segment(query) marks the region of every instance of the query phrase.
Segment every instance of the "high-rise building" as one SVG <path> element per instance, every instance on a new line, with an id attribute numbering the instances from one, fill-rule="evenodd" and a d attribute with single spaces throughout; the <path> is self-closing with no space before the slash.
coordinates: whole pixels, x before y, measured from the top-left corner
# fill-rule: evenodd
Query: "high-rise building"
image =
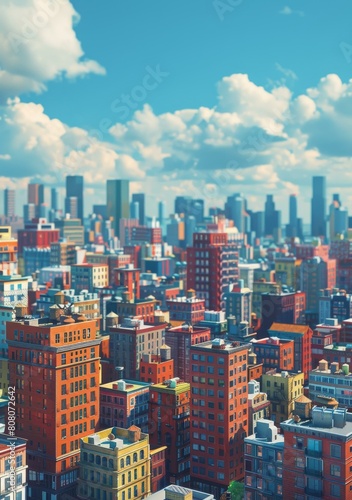
<path id="1" fill-rule="evenodd" d="M 313 176 L 313 194 L 311 202 L 311 230 L 312 236 L 317 236 L 326 237 L 326 178 L 323 176 Z"/>
<path id="2" fill-rule="evenodd" d="M 107 216 L 112 219 L 112 226 L 114 230 L 116 236 L 120 237 L 120 219 L 124 218 L 127 219 L 130 217 L 129 190 L 129 180 L 107 180 Z"/>
<path id="3" fill-rule="evenodd" d="M 227 198 L 227 202 L 225 204 L 225 216 L 229 219 L 233 220 L 235 225 L 240 233 L 245 231 L 244 214 L 245 216 L 245 201 L 243 197 L 239 192 Z"/>
<path id="4" fill-rule="evenodd" d="M 66 178 L 66 193 L 65 208 L 67 205 L 66 200 L 71 197 L 77 198 L 77 216 L 83 223 L 84 219 L 84 203 L 83 192 L 84 180 L 83 176 L 77 175 L 67 175 Z"/>
<path id="5" fill-rule="evenodd" d="M 205 299 L 205 305 L 207 309 L 216 310 L 225 310 L 225 294 L 228 290 L 229 285 L 235 283 L 238 279 L 238 249 L 237 244 L 229 241 L 227 233 L 194 233 L 193 246 L 187 248 L 187 286 L 195 290 L 199 298 Z"/>
<path id="6" fill-rule="evenodd" d="M 298 229 L 297 208 L 297 198 L 295 194 L 291 194 L 289 198 L 289 223 L 287 227 L 286 234 L 287 236 L 292 237 L 297 237 L 298 235 Z"/>
<path id="7" fill-rule="evenodd" d="M 231 291 L 226 294 L 226 317 L 235 316 L 235 323 L 237 326 L 242 322 L 246 322 L 250 325 L 251 324 L 252 304 L 252 292 L 249 288 L 244 286 L 244 280 L 238 280 L 238 284 L 234 285 Z"/>
<path id="8" fill-rule="evenodd" d="M 99 418 L 99 381 L 100 367 L 99 348 L 101 340 L 96 336 L 96 321 L 87 320 L 79 314 L 71 316 L 66 314 L 60 315 L 65 311 L 57 309 L 52 311 L 50 318 L 20 320 L 7 323 L 7 339 L 9 350 L 9 379 L 10 385 L 16 386 L 16 435 L 27 440 L 27 455 L 29 463 L 29 485 L 28 498 L 33 499 L 59 497 L 65 493 L 75 494 L 75 486 L 78 470 L 77 461 L 79 457 L 80 439 L 89 435 L 97 429 Z"/>
<path id="9" fill-rule="evenodd" d="M 139 220 L 140 218 L 139 214 L 140 210 L 139 202 L 133 201 L 132 201 L 130 205 L 130 213 L 131 219 L 134 219 L 138 220 L 138 224 L 140 224 Z"/>
<path id="10" fill-rule="evenodd" d="M 333 409 L 321 407 L 314 407 L 310 415 L 305 415 L 301 417 L 295 413 L 293 417 L 281 424 L 284 434 L 283 475 L 283 498 L 299 498 L 350 499 L 352 482 L 352 414 L 343 409 Z"/>
<path id="11" fill-rule="evenodd" d="M 158 218 L 160 226 L 161 227 L 163 232 L 164 232 L 165 214 L 165 203 L 162 201 L 161 200 L 158 204 Z"/>
<path id="12" fill-rule="evenodd" d="M 184 217 L 190 216 L 194 216 L 197 223 L 203 222 L 204 216 L 204 200 L 200 199 L 193 199 L 188 196 L 178 196 L 175 200 L 175 214 L 184 215 Z"/>
<path id="13" fill-rule="evenodd" d="M 306 309 L 312 312 L 319 313 L 319 306 L 320 290 L 328 288 L 331 289 L 336 286 L 336 259 L 331 259 L 323 260 L 319 257 L 316 257 L 302 261 L 300 268 L 300 288 L 306 295 Z"/>
<path id="14" fill-rule="evenodd" d="M 217 499 L 225 492 L 231 481 L 244 479 L 243 446 L 243 440 L 246 436 L 248 431 L 248 387 L 247 372 L 249 344 L 229 343 L 220 338 L 215 340 L 192 346 L 190 350 L 191 354 L 192 393 L 191 400 L 191 445 L 192 449 L 191 462 L 191 484 L 193 488 L 212 493 Z"/>
<path id="15" fill-rule="evenodd" d="M 190 479 L 190 401 L 191 392 L 190 384 L 175 378 L 160 384 L 155 384 L 150 387 L 149 412 L 149 429 L 150 443 L 152 448 L 156 448 L 163 445 L 167 445 L 166 456 L 166 470 L 167 482 L 178 485 L 185 486 L 189 485 Z"/>
<path id="16" fill-rule="evenodd" d="M 57 211 L 59 208 L 59 192 L 57 188 L 51 188 L 51 209 L 55 211 Z"/>
<path id="17" fill-rule="evenodd" d="M 124 371 L 125 377 L 131 380 L 139 380 L 140 376 L 140 361 L 144 353 L 156 354 L 163 343 L 163 339 L 165 334 L 165 329 L 167 325 L 164 323 L 152 325 L 147 325 L 141 320 L 130 318 L 125 318 L 124 322 L 120 325 L 110 328 L 109 332 L 110 336 L 110 348 L 111 358 L 113 362 L 113 366 L 120 366 L 124 367 Z"/>
<path id="18" fill-rule="evenodd" d="M 24 223 L 32 221 L 36 216 L 36 205 L 32 203 L 27 204 L 23 205 L 23 215 Z"/>
<path id="19" fill-rule="evenodd" d="M 9 218 L 11 218 L 15 216 L 15 190 L 8 189 L 4 189 L 4 215 Z"/>
<path id="20" fill-rule="evenodd" d="M 174 364 L 175 375 L 186 382 L 191 382 L 190 359 L 190 348 L 192 345 L 204 342 L 209 341 L 211 337 L 211 333 L 209 328 L 193 326 L 186 324 L 185 325 L 169 328 L 166 332 L 165 339 L 166 343 L 171 349 L 171 355 L 174 360 L 175 366 Z"/>
<path id="21" fill-rule="evenodd" d="M 70 197 L 66 197 L 65 200 L 65 214 L 66 214 L 74 219 L 80 218 L 78 216 L 78 199 L 75 195 Z M 79 222 L 82 222 L 81 218 Z"/>
<path id="22" fill-rule="evenodd" d="M 290 324 L 304 324 L 306 305 L 306 296 L 304 292 L 292 292 L 284 293 L 279 290 L 262 294 L 261 299 L 262 300 L 261 315 L 262 323 L 259 332 L 261 338 L 267 336 L 267 332 L 268 330 L 274 322 Z"/>
<path id="23" fill-rule="evenodd" d="M 43 204 L 44 202 L 44 185 L 35 183 L 30 183 L 32 184 L 28 184 L 28 204 L 33 204 L 37 206 Z"/>
<path id="24" fill-rule="evenodd" d="M 145 194 L 143 193 L 135 193 L 133 194 L 132 195 L 132 203 L 138 203 L 138 217 L 131 215 L 132 218 L 138 218 L 139 220 L 139 224 L 143 226 L 146 222 L 145 209 Z"/>

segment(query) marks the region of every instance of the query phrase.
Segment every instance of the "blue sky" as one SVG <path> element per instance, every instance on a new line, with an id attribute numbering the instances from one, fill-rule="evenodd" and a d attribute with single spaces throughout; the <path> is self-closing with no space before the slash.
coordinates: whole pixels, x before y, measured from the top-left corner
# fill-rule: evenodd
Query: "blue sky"
<path id="1" fill-rule="evenodd" d="M 27 183 L 33 180 L 60 187 L 63 195 L 64 176 L 69 173 L 84 173 L 86 178 L 88 209 L 91 203 L 104 202 L 106 178 L 131 178 L 133 191 L 146 191 L 151 213 L 159 199 L 166 199 L 170 211 L 173 197 L 182 193 L 205 198 L 208 205 L 222 205 L 225 196 L 239 191 L 248 197 L 250 209 L 262 210 L 264 194 L 272 192 L 286 215 L 288 194 L 295 192 L 300 196 L 300 214 L 308 221 L 311 176 L 323 174 L 328 176 L 329 193 L 340 191 L 343 202 L 352 210 L 352 197 L 349 192 L 352 151 L 348 131 L 352 125 L 352 87 L 350 83 L 352 63 L 352 3 L 346 0 L 335 3 L 325 0 L 298 1 L 224 0 L 163 0 L 87 1 L 51 0 L 51 11 L 47 8 L 48 0 L 4 0 L 0 6 L 0 171 L 2 184 L 24 191 Z"/>

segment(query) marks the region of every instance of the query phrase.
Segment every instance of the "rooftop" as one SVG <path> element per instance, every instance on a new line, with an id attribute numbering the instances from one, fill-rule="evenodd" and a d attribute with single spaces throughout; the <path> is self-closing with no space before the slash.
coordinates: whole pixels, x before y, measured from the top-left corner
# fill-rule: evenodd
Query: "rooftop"
<path id="1" fill-rule="evenodd" d="M 239 342 L 231 342 L 218 338 L 217 338 L 212 340 L 194 345 L 191 346 L 191 349 L 203 350 L 207 351 L 211 350 L 213 351 L 231 353 L 244 350 L 248 350 L 251 346 L 251 343 L 242 344 Z"/>
<path id="2" fill-rule="evenodd" d="M 352 440 L 352 413 L 347 412 L 347 410 L 340 408 L 334 409 L 315 406 L 312 411 L 312 418 L 305 420 L 301 420 L 297 421 L 293 418 L 285 421 L 280 424 L 283 429 L 298 433 L 300 428 L 310 430 L 312 434 L 315 432 L 321 432 L 328 434 L 342 436 L 349 440 Z"/>
<path id="3" fill-rule="evenodd" d="M 125 379 L 121 379 L 119 380 L 100 385 L 101 390 L 102 389 L 107 389 L 119 391 L 128 393 L 140 390 L 146 388 L 147 388 L 151 385 L 150 383 L 131 380 Z"/>

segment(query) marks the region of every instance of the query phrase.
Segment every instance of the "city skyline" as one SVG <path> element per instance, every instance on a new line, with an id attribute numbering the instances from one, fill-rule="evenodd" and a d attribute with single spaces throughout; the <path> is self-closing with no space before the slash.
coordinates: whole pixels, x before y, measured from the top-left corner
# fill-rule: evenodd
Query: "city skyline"
<path id="1" fill-rule="evenodd" d="M 281 209 L 289 194 L 297 193 L 301 199 L 298 216 L 302 217 L 310 211 L 310 179 L 312 175 L 325 175 L 332 192 L 339 191 L 346 207 L 352 209 L 352 199 L 347 187 L 350 181 L 350 148 L 347 131 L 349 127 L 350 85 L 349 81 L 352 41 L 347 21 L 351 6 L 345 1 L 338 10 L 327 2 L 296 3 L 295 7 L 276 2 L 264 7 L 257 1 L 253 12 L 248 1 L 236 2 L 236 7 L 224 2 L 165 5 L 159 1 L 154 3 L 167 30 L 153 17 L 151 3 L 130 2 L 128 6 L 112 6 L 110 16 L 95 3 L 88 5 L 54 2 L 51 11 L 45 10 L 44 3 L 25 0 L 16 12 L 9 1 L 2 21 L 4 48 L 0 52 L 1 78 L 0 83 L 1 111 L 0 173 L 4 187 L 17 188 L 20 196 L 29 182 L 40 182 L 63 189 L 65 175 L 84 175 L 89 206 L 104 200 L 104 184 L 108 178 L 131 179 L 131 193 L 145 192 L 148 206 L 188 192 L 193 198 L 205 198 L 207 206 L 216 205 L 219 198 L 241 191 L 252 205 L 261 206 L 266 194 L 274 194 Z M 55 26 L 59 26 L 61 36 L 67 35 L 68 47 L 63 54 L 59 38 L 51 39 L 48 47 L 41 43 Z M 184 39 L 180 40 L 170 19 L 184 19 Z M 98 22 L 105 23 L 106 29 L 92 40 L 90 36 Z M 333 19 L 339 27 L 338 33 L 327 29 Z M 300 32 L 300 38 L 292 45 L 290 33 Z M 324 58 L 316 57 L 316 43 L 324 52 Z M 119 25 L 118 36 L 109 32 L 114 23 Z M 200 20 L 204 28 L 194 30 L 195 20 Z M 188 47 L 193 47 L 196 55 L 194 63 Z M 136 34 L 136 43 L 130 44 L 132 32 Z M 57 63 L 52 61 L 51 54 L 57 54 Z M 265 37 L 266 29 L 276 35 Z M 51 61 L 45 69 L 42 61 Z"/>

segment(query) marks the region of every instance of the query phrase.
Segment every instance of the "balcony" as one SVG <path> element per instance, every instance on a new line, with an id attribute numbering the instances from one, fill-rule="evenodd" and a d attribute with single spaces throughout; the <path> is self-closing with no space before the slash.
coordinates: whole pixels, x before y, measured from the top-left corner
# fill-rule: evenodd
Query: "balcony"
<path id="1" fill-rule="evenodd" d="M 307 487 L 305 489 L 305 494 L 311 496 L 312 496 L 316 498 L 323 498 L 323 492 L 320 490 L 311 489 Z"/>
<path id="2" fill-rule="evenodd" d="M 314 458 L 322 458 L 322 450 L 318 451 L 319 450 L 313 450 L 306 448 L 305 447 L 305 452 L 306 456 Z"/>
<path id="3" fill-rule="evenodd" d="M 318 477 L 322 477 L 323 473 L 322 474 L 322 470 L 318 470 L 307 467 L 305 467 L 305 474 L 308 475 Z"/>

